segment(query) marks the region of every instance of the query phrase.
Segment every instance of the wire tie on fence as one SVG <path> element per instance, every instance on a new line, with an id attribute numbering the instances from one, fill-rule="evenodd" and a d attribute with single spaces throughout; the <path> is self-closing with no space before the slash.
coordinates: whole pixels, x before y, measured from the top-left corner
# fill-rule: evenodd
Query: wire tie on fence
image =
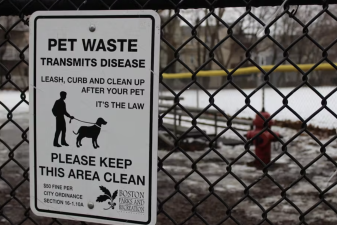
<path id="1" fill-rule="evenodd" d="M 326 189 L 328 187 L 329 183 L 333 177 L 337 174 L 337 168 L 334 173 L 331 175 L 326 184 Z M 336 128 L 336 132 L 337 134 L 337 130 Z"/>
<path id="2" fill-rule="evenodd" d="M 298 4 L 295 10 L 294 8 L 290 14 L 291 14 L 291 17 L 294 17 L 296 14 L 299 8 L 299 6 Z"/>
<path id="3" fill-rule="evenodd" d="M 337 168 L 335 171 L 330 177 L 327 182 L 326 187 L 327 188 L 331 179 L 336 175 L 337 171 Z"/>
<path id="4" fill-rule="evenodd" d="M 284 0 L 282 4 L 278 7 L 276 11 L 267 21 L 263 27 L 259 30 L 258 29 L 257 36 L 260 36 L 262 32 L 266 29 L 266 27 L 270 25 L 270 23 L 280 14 L 281 8 L 282 10 L 285 4 L 288 0 Z"/>

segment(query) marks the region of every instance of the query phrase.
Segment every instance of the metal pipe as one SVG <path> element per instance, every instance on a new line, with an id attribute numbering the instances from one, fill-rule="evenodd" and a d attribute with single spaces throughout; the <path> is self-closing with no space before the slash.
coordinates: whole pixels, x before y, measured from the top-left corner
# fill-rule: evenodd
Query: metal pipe
<path id="1" fill-rule="evenodd" d="M 210 70 L 208 71 L 201 71 L 197 73 L 197 77 L 204 77 L 223 76 L 227 76 L 228 74 L 223 70 Z M 247 75 L 255 73 L 259 73 L 261 72 L 258 68 L 254 66 L 255 67 L 246 67 L 237 69 L 232 75 L 234 76 Z M 179 79 L 188 78 L 190 79 L 192 75 L 191 73 L 164 73 L 163 76 L 164 79 Z M 272 71 L 274 72 L 298 72 L 298 71 L 294 66 L 290 65 L 281 65 L 279 66 Z M 323 63 L 319 65 L 313 70 L 333 71 L 337 70 L 336 69 L 328 63 Z M 311 69 L 316 65 L 314 64 L 297 64 L 298 67 L 305 72 Z M 260 67 L 266 72 L 268 72 L 273 69 L 275 65 L 266 65 Z M 233 71 L 229 68 L 229 72 Z M 333 63 L 336 65 L 337 67 L 337 63 Z"/>

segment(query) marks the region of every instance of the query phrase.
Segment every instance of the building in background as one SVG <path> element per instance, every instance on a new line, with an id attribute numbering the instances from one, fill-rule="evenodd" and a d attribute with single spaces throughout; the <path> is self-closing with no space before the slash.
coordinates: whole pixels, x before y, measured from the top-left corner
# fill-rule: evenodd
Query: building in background
<path id="1" fill-rule="evenodd" d="M 178 17 L 174 17 L 170 22 L 163 26 L 160 59 L 160 71 L 167 73 L 178 73 L 196 71 L 202 66 L 202 70 L 216 70 L 240 68 L 254 66 L 251 59 L 259 65 L 275 65 L 284 59 L 284 52 L 267 37 L 257 45 L 251 48 L 258 40 L 255 30 L 249 26 L 250 22 L 236 24 L 230 31 L 222 23 L 209 23 L 205 21 L 195 29 L 182 22 Z M 5 83 L 8 77 L 22 89 L 28 87 L 28 67 L 25 62 L 29 61 L 28 55 L 29 29 L 19 17 L 0 17 L 0 23 L 4 27 L 0 27 L 0 84 Z M 293 45 L 288 51 L 289 57 L 295 64 L 316 63 L 322 59 L 322 50 L 307 37 L 302 38 L 302 29 L 295 26 L 297 22 L 284 19 L 275 32 L 271 32 L 270 36 L 286 49 L 294 42 L 299 40 L 298 44 Z M 314 38 L 318 44 L 324 47 L 330 46 L 327 51 L 329 60 L 337 64 L 337 44 L 331 45 L 334 41 L 334 32 L 335 28 L 331 22 L 332 18 L 326 17 L 323 21 L 326 26 L 310 26 L 310 38 Z M 272 72 L 269 77 L 269 82 L 278 87 L 291 87 L 299 85 L 302 81 L 302 75 L 298 72 Z M 319 86 L 337 84 L 336 71 L 312 71 L 309 76 L 309 81 L 312 85 Z M 256 88 L 260 82 L 261 73 L 238 76 L 233 76 L 233 82 L 241 88 Z M 227 82 L 227 77 L 223 76 L 216 77 L 197 77 L 198 83 L 207 89 L 217 89 Z M 171 79 L 164 82 L 172 89 L 181 89 L 190 83 L 192 79 Z M 166 16 L 161 14 L 163 24 L 176 13 L 170 9 Z M 11 83 L 7 82 L 3 89 L 10 89 L 15 88 Z M 209 61 L 211 53 L 214 57 L 214 61 Z M 191 89 L 198 88 L 197 85 L 191 85 Z M 249 49 L 249 58 L 244 48 Z M 160 84 L 161 91 L 167 89 Z M 231 84 L 225 88 L 234 88 Z M 290 64 L 286 60 L 283 64 Z M 227 39 L 229 32 L 231 36 Z"/>
<path id="2" fill-rule="evenodd" d="M 7 77 L 20 88 L 23 89 L 22 90 L 28 86 L 28 66 L 24 61 L 28 62 L 28 55 L 29 31 L 29 27 L 22 22 L 19 17 L 7 16 L 9 17 L 0 17 L 0 24 L 4 26 L 0 28 L 0 85 L 7 81 Z M 2 89 L 11 89 L 16 88 L 8 81 Z M 22 50 L 27 49 L 24 51 Z"/>

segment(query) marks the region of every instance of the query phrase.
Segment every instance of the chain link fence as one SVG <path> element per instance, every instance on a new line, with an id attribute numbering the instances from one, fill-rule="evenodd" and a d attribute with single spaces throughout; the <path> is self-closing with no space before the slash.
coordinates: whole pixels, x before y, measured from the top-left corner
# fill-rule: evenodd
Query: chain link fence
<path id="1" fill-rule="evenodd" d="M 161 139 L 158 154 L 158 224 L 264 224 L 299 224 L 331 225 L 337 223 L 336 177 L 329 182 L 329 178 L 337 168 L 337 149 L 335 128 L 337 127 L 336 103 L 337 21 L 337 9 L 333 1 L 318 0 L 286 1 L 279 14 L 275 15 L 276 8 L 284 1 L 249 1 L 177 0 L 157 1 L 134 0 L 94 1 L 70 0 L 57 1 L 51 0 L 0 0 L 0 224 L 85 224 L 80 222 L 37 217 L 29 209 L 28 117 L 29 91 L 28 76 L 28 27 L 29 15 L 36 10 L 152 9 L 157 11 L 162 19 L 160 78 L 161 99 L 159 121 Z M 278 139 L 272 147 L 271 163 L 265 164 L 254 153 L 254 141 L 266 131 Z M 261 117 L 262 106 L 272 115 L 269 119 L 264 119 L 264 128 L 250 140 L 246 138 L 247 131 L 252 128 L 252 119 L 257 115 Z M 198 77 L 199 71 L 223 70 L 226 76 L 210 77 Z M 247 67 L 257 67 L 259 72 L 236 77 L 237 70 Z M 277 68 L 283 65 L 291 65 L 296 70 L 292 72 L 278 72 Z M 190 73 L 187 79 L 169 79 L 174 73 Z M 322 63 L 331 65 L 333 71 L 316 70 Z M 313 64 L 308 70 L 302 70 L 298 64 Z M 266 126 L 270 120 L 278 120 L 275 127 Z M 262 65 L 272 65 L 271 70 L 263 70 Z M 253 166 L 252 161 L 258 161 L 263 167 Z M 276 132 L 282 133 L 283 138 L 279 137 Z M 234 139 L 236 144 L 228 143 Z"/>

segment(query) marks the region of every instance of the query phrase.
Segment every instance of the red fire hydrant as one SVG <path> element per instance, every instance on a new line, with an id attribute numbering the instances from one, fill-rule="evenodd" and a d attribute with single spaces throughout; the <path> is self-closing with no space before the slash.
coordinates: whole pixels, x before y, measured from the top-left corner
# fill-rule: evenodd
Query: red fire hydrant
<path id="1" fill-rule="evenodd" d="M 267 131 L 262 132 L 259 136 L 255 138 L 253 142 L 255 146 L 255 153 L 257 157 L 261 159 L 265 164 L 269 163 L 271 159 L 271 142 L 277 141 L 277 140 L 272 134 Z M 264 125 L 264 120 L 258 115 L 256 115 L 255 120 L 254 118 L 253 124 L 255 127 L 255 129 L 248 132 L 246 136 L 249 140 L 255 136 L 264 128 L 263 123 Z M 270 114 L 267 112 L 261 112 L 261 115 L 266 119 L 270 118 Z M 272 120 L 267 124 L 270 128 L 273 124 L 273 122 Z M 278 133 L 274 132 L 277 136 L 281 138 L 282 137 Z M 257 164 L 262 164 L 258 162 L 255 160 L 256 165 Z"/>

